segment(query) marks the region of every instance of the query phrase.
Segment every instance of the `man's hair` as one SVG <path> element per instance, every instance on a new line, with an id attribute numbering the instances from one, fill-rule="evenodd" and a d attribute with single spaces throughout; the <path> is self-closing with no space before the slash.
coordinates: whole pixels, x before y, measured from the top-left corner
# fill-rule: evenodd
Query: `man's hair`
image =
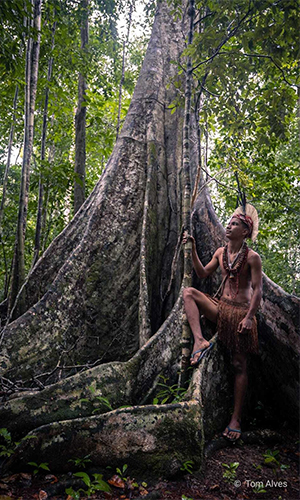
<path id="1" fill-rule="evenodd" d="M 246 238 L 250 238 L 251 236 L 251 230 L 247 224 L 241 219 L 239 219 L 241 222 L 244 228 L 247 229 L 248 232 L 246 236 L 244 237 Z"/>

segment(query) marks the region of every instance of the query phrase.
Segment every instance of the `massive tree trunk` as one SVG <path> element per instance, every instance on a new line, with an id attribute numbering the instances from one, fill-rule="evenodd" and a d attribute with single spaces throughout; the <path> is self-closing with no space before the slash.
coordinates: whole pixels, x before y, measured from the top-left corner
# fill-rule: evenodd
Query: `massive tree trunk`
<path id="1" fill-rule="evenodd" d="M 0 360 L 3 392 L 9 396 L 0 410 L 1 425 L 14 431 L 20 437 L 31 430 L 35 438 L 21 442 L 9 465 L 18 466 L 36 458 L 48 462 L 51 470 L 71 468 L 68 458 L 90 454 L 94 463 L 100 465 L 127 463 L 136 471 L 146 470 L 156 474 L 176 473 L 184 461 L 193 459 L 196 467 L 201 467 L 204 442 L 226 424 L 232 401 L 225 355 L 214 337 L 215 347 L 194 372 L 184 402 L 152 406 L 161 374 L 175 384 L 181 355 L 183 261 L 180 257 L 171 290 L 167 295 L 173 257 L 182 226 L 183 187 L 182 168 L 183 140 L 183 110 L 178 108 L 172 115 L 169 106 L 176 96 L 176 86 L 170 82 L 176 77 L 176 66 L 170 61 L 180 59 L 184 46 L 183 25 L 171 17 L 165 4 L 160 3 L 144 63 L 125 122 L 105 171 L 94 190 L 68 226 L 53 242 L 34 267 L 25 288 L 27 311 L 2 331 L 2 355 Z M 265 278 L 263 303 L 259 317 L 262 356 L 254 362 L 256 385 L 261 401 L 268 401 L 292 423 L 298 406 L 297 329 L 299 301 Z M 200 257 L 205 264 L 224 240 L 224 230 L 217 219 L 208 194 L 204 188 L 194 205 L 192 223 Z M 198 162 L 196 128 L 191 127 L 191 173 L 193 182 Z M 216 275 L 200 284 L 209 293 L 216 289 L 220 278 Z M 96 396 L 105 396 L 114 410 L 109 411 Z M 258 382 L 259 376 L 264 378 L 264 385 Z"/>

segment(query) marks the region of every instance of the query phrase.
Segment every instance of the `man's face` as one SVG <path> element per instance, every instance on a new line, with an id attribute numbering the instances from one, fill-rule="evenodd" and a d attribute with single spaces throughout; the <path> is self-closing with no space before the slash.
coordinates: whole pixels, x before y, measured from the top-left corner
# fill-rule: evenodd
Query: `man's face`
<path id="1" fill-rule="evenodd" d="M 232 217 L 227 225 L 226 230 L 226 237 L 230 240 L 232 240 L 244 238 L 248 235 L 248 230 L 240 219 L 236 217 Z"/>

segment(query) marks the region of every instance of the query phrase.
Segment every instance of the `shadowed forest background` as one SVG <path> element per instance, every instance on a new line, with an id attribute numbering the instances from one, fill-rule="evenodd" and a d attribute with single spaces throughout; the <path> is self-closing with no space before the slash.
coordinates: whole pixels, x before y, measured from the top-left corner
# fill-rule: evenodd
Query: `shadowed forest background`
<path id="1" fill-rule="evenodd" d="M 192 457 L 195 470 L 203 468 L 205 445 L 225 426 L 231 409 L 232 385 L 226 355 L 218 343 L 197 370 L 189 371 L 190 336 L 182 305 L 182 288 L 193 283 L 204 291 L 214 293 L 220 281 L 218 274 L 200 283 L 191 274 L 190 248 L 179 251 L 183 228 L 194 234 L 200 259 L 206 264 L 224 240 L 224 227 L 243 189 L 260 214 L 260 232 L 254 248 L 261 255 L 264 269 L 263 298 L 258 316 L 260 355 L 249 364 L 250 381 L 247 406 L 264 408 L 283 428 L 296 429 L 298 420 L 298 384 L 300 264 L 299 243 L 299 15 L 297 2 L 290 0 L 171 2 L 148 3 L 103 1 L 16 0 L 1 2 L 0 97 L 0 154 L 1 180 L 0 232 L 1 346 L 0 362 L 2 439 L 8 439 L 7 431 L 22 440 L 6 458 L 5 467 L 20 470 L 25 463 L 45 460 L 53 470 L 75 469 L 69 458 L 89 456 L 96 467 L 115 466 L 124 460 L 138 473 L 176 475 Z M 216 339 L 209 325 L 204 326 L 205 336 Z"/>

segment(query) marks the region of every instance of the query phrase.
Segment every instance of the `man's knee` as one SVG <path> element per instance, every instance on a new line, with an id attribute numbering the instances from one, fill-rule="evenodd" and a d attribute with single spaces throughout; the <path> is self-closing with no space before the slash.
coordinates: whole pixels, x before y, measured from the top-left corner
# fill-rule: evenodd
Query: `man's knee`
<path id="1" fill-rule="evenodd" d="M 202 293 L 195 289 L 196 288 L 190 287 L 185 287 L 183 291 L 183 298 L 185 302 L 188 300 L 192 299 L 195 300 L 197 294 L 197 299 Z"/>

